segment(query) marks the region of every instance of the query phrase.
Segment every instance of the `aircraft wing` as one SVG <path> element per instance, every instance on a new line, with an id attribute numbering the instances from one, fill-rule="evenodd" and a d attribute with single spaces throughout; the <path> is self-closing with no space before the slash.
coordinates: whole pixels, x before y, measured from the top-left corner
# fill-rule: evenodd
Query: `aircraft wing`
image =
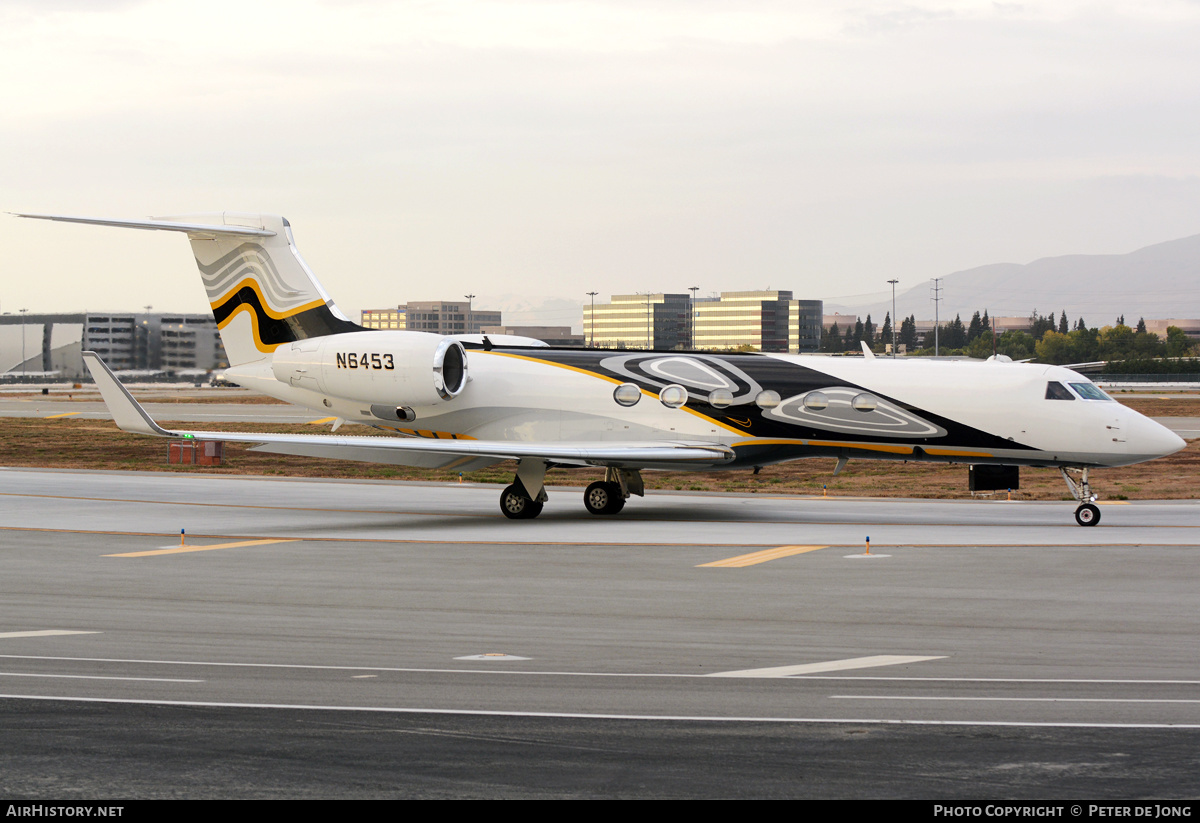
<path id="1" fill-rule="evenodd" d="M 208 431 L 173 431 L 159 426 L 131 395 L 96 353 L 83 351 L 82 356 L 116 424 L 124 431 L 162 437 L 255 443 L 255 450 L 286 454 L 432 467 L 445 466 L 465 460 L 482 465 L 506 459 L 539 459 L 558 464 L 647 468 L 678 468 L 719 465 L 734 460 L 733 450 L 720 444 L 686 441 L 627 442 L 546 442 L 437 439 L 379 436 L 314 435 Z"/>

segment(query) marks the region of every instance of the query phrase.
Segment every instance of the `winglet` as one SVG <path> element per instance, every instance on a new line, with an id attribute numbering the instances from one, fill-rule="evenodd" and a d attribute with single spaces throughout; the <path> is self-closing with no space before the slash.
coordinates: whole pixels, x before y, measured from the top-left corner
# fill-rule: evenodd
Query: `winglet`
<path id="1" fill-rule="evenodd" d="M 97 386 L 108 409 L 118 427 L 124 431 L 134 433 L 169 437 L 177 435 L 160 427 L 137 402 L 96 352 L 84 351 L 82 357 Z"/>
<path id="2" fill-rule="evenodd" d="M 861 341 L 861 345 L 865 359 L 872 360 L 876 358 L 873 352 L 865 341 Z"/>

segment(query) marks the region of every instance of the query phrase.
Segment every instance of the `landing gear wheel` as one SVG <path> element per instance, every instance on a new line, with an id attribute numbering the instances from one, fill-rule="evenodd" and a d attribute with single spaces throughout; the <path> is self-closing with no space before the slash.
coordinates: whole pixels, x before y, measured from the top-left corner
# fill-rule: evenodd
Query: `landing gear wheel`
<path id="1" fill-rule="evenodd" d="M 1090 503 L 1079 505 L 1075 512 L 1075 519 L 1080 526 L 1095 526 L 1100 520 L 1101 515 L 1098 507 Z"/>
<path id="2" fill-rule="evenodd" d="M 530 499 L 518 485 L 514 484 L 505 488 L 501 495 L 500 502 L 501 511 L 510 519 L 531 519 L 537 517 L 542 511 L 543 503 Z"/>
<path id="3" fill-rule="evenodd" d="M 588 486 L 584 495 L 585 506 L 590 513 L 596 515 L 609 515 L 618 513 L 624 506 L 625 501 L 621 494 L 620 485 L 614 482 L 602 481 L 597 481 Z"/>

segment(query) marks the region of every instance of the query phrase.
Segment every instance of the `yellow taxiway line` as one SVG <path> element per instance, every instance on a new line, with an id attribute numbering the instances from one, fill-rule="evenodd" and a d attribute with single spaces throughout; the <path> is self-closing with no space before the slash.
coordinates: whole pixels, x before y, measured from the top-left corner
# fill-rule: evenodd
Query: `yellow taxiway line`
<path id="1" fill-rule="evenodd" d="M 200 546 L 193 546 L 185 545 L 154 550 L 118 554 L 102 555 L 106 557 L 141 557 L 207 551 L 290 542 L 297 542 L 299 539 L 274 538 L 276 539 L 261 539 Z"/>
<path id="2" fill-rule="evenodd" d="M 737 556 L 699 565 L 697 568 L 709 567 L 720 568 L 739 568 L 758 564 L 781 558 L 814 551 L 829 547 L 825 545 L 788 545 Z"/>

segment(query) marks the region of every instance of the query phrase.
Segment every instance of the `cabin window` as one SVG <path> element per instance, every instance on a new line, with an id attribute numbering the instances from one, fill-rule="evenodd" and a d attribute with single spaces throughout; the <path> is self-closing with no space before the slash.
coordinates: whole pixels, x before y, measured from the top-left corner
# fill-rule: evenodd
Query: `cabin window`
<path id="1" fill-rule="evenodd" d="M 763 390 L 756 396 L 755 401 L 758 406 L 763 409 L 772 409 L 777 407 L 781 403 L 781 398 L 778 392 L 771 390 Z"/>
<path id="2" fill-rule="evenodd" d="M 721 409 L 729 407 L 734 402 L 734 396 L 728 389 L 716 389 L 709 394 L 708 399 L 709 404 L 715 408 Z"/>
<path id="3" fill-rule="evenodd" d="M 1047 384 L 1045 399 L 1056 400 L 1075 400 L 1074 396 L 1065 386 L 1058 382 L 1050 380 Z"/>
<path id="4" fill-rule="evenodd" d="M 684 405 L 688 399 L 688 393 L 686 388 L 678 384 L 670 384 L 660 390 L 659 397 L 662 404 L 670 408 L 678 408 Z"/>
<path id="5" fill-rule="evenodd" d="M 618 386 L 613 393 L 614 399 L 620 406 L 630 407 L 637 404 L 641 398 L 641 391 L 637 385 L 630 383 L 625 383 Z"/>
<path id="6" fill-rule="evenodd" d="M 1072 383 L 1071 386 L 1082 399 L 1089 400 L 1111 401 L 1113 399 L 1092 383 L 1088 382 L 1086 383 Z"/>
<path id="7" fill-rule="evenodd" d="M 806 409 L 816 411 L 825 410 L 828 406 L 828 398 L 824 393 L 817 391 L 813 391 L 806 394 L 803 399 L 803 404 Z"/>

